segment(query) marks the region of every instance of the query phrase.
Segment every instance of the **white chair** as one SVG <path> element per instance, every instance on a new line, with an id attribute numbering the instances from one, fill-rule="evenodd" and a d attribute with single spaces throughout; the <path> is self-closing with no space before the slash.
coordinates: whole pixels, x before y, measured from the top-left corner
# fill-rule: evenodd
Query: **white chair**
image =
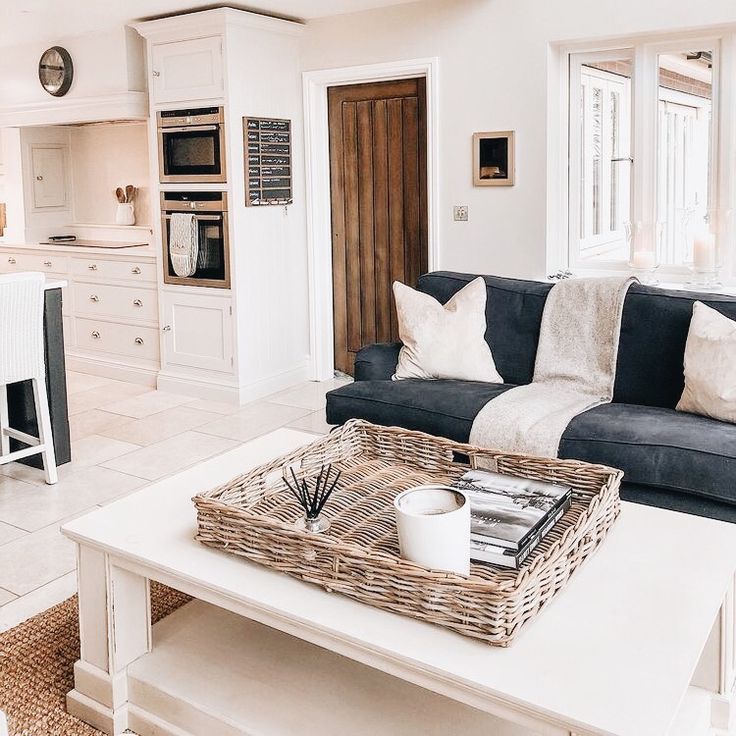
<path id="1" fill-rule="evenodd" d="M 40 273 L 20 273 L 0 276 L 0 465 L 15 461 L 33 454 L 41 454 L 47 483 L 54 484 L 58 479 L 47 395 L 46 391 L 43 322 L 44 302 L 44 275 Z M 31 380 L 39 436 L 35 437 L 9 426 L 7 395 L 7 384 Z M 10 437 L 30 446 L 20 450 L 10 451 Z"/>

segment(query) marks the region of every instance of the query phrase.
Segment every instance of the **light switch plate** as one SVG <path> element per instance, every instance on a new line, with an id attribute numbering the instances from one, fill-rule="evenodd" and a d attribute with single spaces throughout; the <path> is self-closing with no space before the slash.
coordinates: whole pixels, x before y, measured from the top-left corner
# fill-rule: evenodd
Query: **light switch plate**
<path id="1" fill-rule="evenodd" d="M 453 207 L 454 219 L 456 221 L 468 221 L 469 215 L 468 206 L 464 205 L 457 205 Z"/>

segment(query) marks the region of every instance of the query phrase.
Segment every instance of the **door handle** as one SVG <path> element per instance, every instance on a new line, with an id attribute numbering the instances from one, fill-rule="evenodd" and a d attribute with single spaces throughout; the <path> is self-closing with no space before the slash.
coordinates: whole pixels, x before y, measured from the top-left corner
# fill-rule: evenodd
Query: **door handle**
<path id="1" fill-rule="evenodd" d="M 166 332 L 171 331 L 171 326 L 169 325 L 165 325 L 162 329 L 163 332 Z"/>

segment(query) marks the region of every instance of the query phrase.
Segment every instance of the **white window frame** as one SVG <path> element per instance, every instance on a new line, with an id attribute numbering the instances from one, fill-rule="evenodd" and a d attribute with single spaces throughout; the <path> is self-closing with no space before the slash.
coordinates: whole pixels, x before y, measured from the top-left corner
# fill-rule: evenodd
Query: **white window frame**
<path id="1" fill-rule="evenodd" d="M 583 43 L 554 45 L 550 59 L 548 110 L 548 128 L 547 271 L 551 273 L 561 268 L 585 275 L 601 275 L 631 270 L 625 261 L 597 261 L 594 266 L 581 266 L 577 257 L 571 257 L 571 174 L 573 161 L 569 135 L 571 82 L 571 54 L 584 54 L 610 61 L 629 50 L 633 51 L 634 69 L 632 75 L 632 110 L 633 118 L 631 148 L 634 163 L 632 167 L 632 200 L 630 216 L 632 221 L 651 222 L 656 215 L 657 134 L 658 106 L 658 58 L 660 54 L 682 52 L 683 48 L 713 49 L 713 115 L 711 136 L 712 158 L 710 189 L 712 207 L 736 209 L 736 167 L 732 164 L 736 157 L 736 25 L 712 29 L 705 33 L 673 33 L 665 35 L 615 38 Z M 736 246 L 733 232 L 726 237 L 730 247 L 725 253 L 723 279 L 736 286 Z M 663 281 L 684 282 L 690 276 L 686 265 L 660 269 L 659 276 Z"/>
<path id="2" fill-rule="evenodd" d="M 569 97 L 569 110 L 579 110 L 581 106 L 582 67 L 588 64 L 605 61 L 633 61 L 633 49 L 622 49 L 614 51 L 568 54 Z M 581 199 L 580 189 L 571 185 L 572 177 L 569 177 L 567 188 L 568 204 L 568 266 L 576 269 L 584 267 L 579 246 Z M 581 159 L 580 136 L 572 134 L 572 121 L 568 119 L 569 170 L 577 166 Z M 588 250 L 604 251 L 608 243 L 603 236 L 593 236 L 594 242 Z M 620 156 L 630 156 L 633 145 L 633 126 L 629 126 L 630 138 L 626 143 L 627 151 L 620 151 Z M 609 201 L 606 177 L 602 177 L 604 185 L 602 201 Z M 615 267 L 619 262 L 596 259 L 596 265 L 609 264 Z M 633 76 L 629 83 L 631 88 L 630 98 L 633 99 L 634 81 Z M 631 119 L 632 111 L 627 104 L 626 112 Z M 572 247 L 575 240 L 576 247 Z M 628 205 L 631 209 L 632 202 Z"/>

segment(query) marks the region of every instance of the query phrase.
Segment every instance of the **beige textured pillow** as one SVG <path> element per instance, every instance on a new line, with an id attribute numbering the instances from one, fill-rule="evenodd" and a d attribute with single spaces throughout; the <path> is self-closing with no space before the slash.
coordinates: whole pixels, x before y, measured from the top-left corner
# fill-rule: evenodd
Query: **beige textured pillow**
<path id="1" fill-rule="evenodd" d="M 695 302 L 685 350 L 684 361 L 685 389 L 676 410 L 698 414 L 736 424 L 736 322 L 717 311 L 700 302 Z"/>
<path id="2" fill-rule="evenodd" d="M 457 292 L 444 306 L 431 296 L 417 291 L 399 282 L 394 282 L 393 288 L 397 311 L 399 334 L 404 345 L 401 349 L 394 379 L 420 378 L 427 379 L 452 379 L 504 383 L 496 369 L 490 348 L 484 338 L 486 327 L 486 286 L 484 280 L 479 277 Z"/>

